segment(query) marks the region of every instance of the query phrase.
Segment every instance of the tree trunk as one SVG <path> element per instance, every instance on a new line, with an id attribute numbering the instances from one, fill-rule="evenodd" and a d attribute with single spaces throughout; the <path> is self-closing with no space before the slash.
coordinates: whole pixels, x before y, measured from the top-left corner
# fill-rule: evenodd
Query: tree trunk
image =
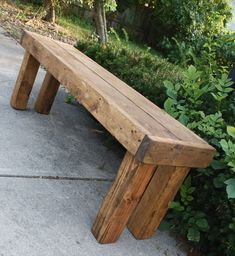
<path id="1" fill-rule="evenodd" d="M 104 5 L 104 0 L 95 0 L 94 3 L 94 16 L 96 28 L 96 32 L 99 37 L 99 40 L 102 45 L 103 45 L 107 44 L 108 40 L 107 29 L 106 15 Z"/>
<path id="2" fill-rule="evenodd" d="M 46 11 L 46 15 L 43 18 L 43 20 L 53 23 L 55 23 L 55 4 L 53 0 L 44 0 L 44 6 Z"/>

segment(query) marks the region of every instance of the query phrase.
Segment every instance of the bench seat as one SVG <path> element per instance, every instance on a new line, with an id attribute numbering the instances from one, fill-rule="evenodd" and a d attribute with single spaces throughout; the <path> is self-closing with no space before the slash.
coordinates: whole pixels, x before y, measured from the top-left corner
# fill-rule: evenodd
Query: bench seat
<path id="1" fill-rule="evenodd" d="M 211 160 L 216 150 L 191 131 L 132 88 L 72 46 L 25 30 L 20 43 L 26 51 L 19 75 L 12 95 L 11 104 L 13 108 L 24 110 L 26 108 L 29 96 L 40 64 L 46 68 L 47 73 L 35 104 L 35 111 L 44 114 L 49 114 L 54 99 L 60 84 L 66 87 L 70 92 L 124 147 L 127 151 L 114 183 L 111 188 L 101 208 L 93 228 L 93 232 L 99 242 L 107 243 L 116 241 L 128 220 L 131 232 L 139 239 L 150 237 L 160 223 L 151 224 L 141 221 L 142 218 L 153 221 L 153 211 L 156 212 L 156 205 L 161 202 L 161 214 L 157 213 L 159 223 L 166 211 L 168 204 L 173 198 L 183 180 L 191 167 L 206 167 Z M 161 195 L 152 208 L 152 212 L 145 214 L 144 209 L 149 203 L 149 198 L 157 193 Z M 144 222 L 140 229 L 139 222 Z M 150 181 L 155 182 L 153 186 Z M 152 199 L 153 203 L 156 196 Z M 169 181 L 173 183 L 168 185 Z"/>

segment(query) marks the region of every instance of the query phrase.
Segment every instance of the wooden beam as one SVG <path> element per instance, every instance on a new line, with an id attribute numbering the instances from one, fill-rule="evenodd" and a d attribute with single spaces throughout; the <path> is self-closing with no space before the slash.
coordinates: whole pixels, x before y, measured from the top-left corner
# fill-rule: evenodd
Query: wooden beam
<path id="1" fill-rule="evenodd" d="M 24 32 L 21 43 L 24 48 L 28 51 L 62 84 L 67 88 L 70 92 L 100 123 L 134 156 L 138 153 L 138 157 L 142 157 L 141 162 L 154 165 L 165 165 L 191 167 L 205 167 L 213 157 L 214 149 L 180 124 L 166 113 L 147 100 L 141 100 L 141 104 L 138 103 L 140 98 L 139 94 L 131 89 L 124 89 L 122 84 L 122 89 L 118 89 L 117 80 L 113 81 L 110 76 L 100 68 L 93 62 L 89 61 L 89 58 L 70 47 L 64 44 L 31 32 Z M 149 140 L 149 146 L 142 148 L 142 142 L 147 136 Z M 190 151 L 190 156 L 185 154 Z M 138 152 L 141 147 L 141 154 Z M 156 111 L 158 114 L 153 115 Z M 159 150 L 161 154 L 159 158 Z"/>
<path id="2" fill-rule="evenodd" d="M 30 32 L 24 32 L 21 43 L 23 47 L 29 51 L 60 83 L 64 85 L 77 100 L 113 135 L 126 149 L 134 155 L 136 152 L 146 132 L 141 131 L 144 130 L 133 121 L 133 117 L 129 116 L 127 117 L 125 111 L 120 111 L 120 107 L 115 102 L 117 92 L 113 91 L 111 92 L 105 85 L 106 83 L 102 81 L 100 77 L 94 77 L 90 71 L 82 64 L 70 57 L 65 49 L 57 46 L 54 41 L 48 38 L 40 36 Z M 142 112 L 136 112 L 132 115 L 142 116 Z M 133 106 L 129 107 L 132 113 Z M 106 96 L 108 92 L 111 96 Z M 122 102 L 126 100 L 123 97 Z"/>
<path id="3" fill-rule="evenodd" d="M 139 203 L 129 221 L 128 226 L 129 229 L 136 239 L 145 239 L 149 238 L 153 235 L 167 211 L 169 203 L 173 200 L 179 188 L 189 171 L 189 168 L 168 166 L 159 166 L 156 171 Z"/>
<path id="4" fill-rule="evenodd" d="M 50 74 L 51 73 L 47 71 L 46 75 L 43 82 L 42 86 L 39 92 L 38 96 L 36 100 L 35 107 L 35 111 L 42 114 L 49 114 L 51 107 L 54 101 L 55 97 L 60 85 L 59 81 Z"/>
<path id="5" fill-rule="evenodd" d="M 21 110 L 22 110 L 26 109 L 29 97 L 36 77 L 39 67 L 40 63 L 28 52 L 26 50 L 24 57 L 19 73 L 15 86 L 11 99 L 11 106 L 16 109 Z"/>
<path id="6" fill-rule="evenodd" d="M 209 162 L 212 160 L 215 152 L 214 148 L 208 144 L 199 144 L 194 142 L 180 141 L 173 140 L 169 138 L 163 138 L 155 136 L 151 136 L 147 135 L 143 140 L 136 154 L 136 158 L 140 161 L 146 163 L 146 164 L 161 165 L 175 166 L 203 168 L 207 167 Z"/>
<path id="7" fill-rule="evenodd" d="M 138 162 L 128 151 L 123 160 L 119 170 L 116 178 L 103 202 L 92 229 L 92 231 L 99 243 L 113 243 L 118 239 L 126 225 L 130 216 L 140 199 L 156 168 L 152 165 L 145 164 Z"/>

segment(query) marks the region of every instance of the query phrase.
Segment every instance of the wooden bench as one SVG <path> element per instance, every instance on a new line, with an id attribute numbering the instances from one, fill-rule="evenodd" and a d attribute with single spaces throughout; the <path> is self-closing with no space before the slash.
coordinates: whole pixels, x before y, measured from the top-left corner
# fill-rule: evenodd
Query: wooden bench
<path id="1" fill-rule="evenodd" d="M 50 39 L 37 34 L 25 31 L 21 40 L 21 44 L 26 50 L 22 64 L 11 99 L 11 106 L 16 109 L 22 110 L 26 109 L 27 103 L 40 63 L 46 68 L 47 72 L 35 104 L 35 110 L 40 113 L 45 114 L 49 113 L 60 84 L 64 85 L 79 102 L 117 139 L 127 150 L 118 172 L 116 178 L 102 204 L 92 229 L 93 234 L 100 243 L 112 243 L 118 239 L 126 225 L 134 236 L 138 239 L 145 239 L 151 237 L 159 225 L 167 210 L 169 202 L 172 201 L 182 182 L 192 167 L 206 167 L 212 159 L 215 150 L 200 138 L 169 115 L 126 84 L 76 49 L 73 46 Z"/>

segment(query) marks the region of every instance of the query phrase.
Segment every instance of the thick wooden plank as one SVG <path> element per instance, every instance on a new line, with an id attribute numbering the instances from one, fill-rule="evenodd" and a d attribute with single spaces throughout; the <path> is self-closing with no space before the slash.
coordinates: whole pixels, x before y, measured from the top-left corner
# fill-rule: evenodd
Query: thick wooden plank
<path id="1" fill-rule="evenodd" d="M 159 166 L 156 171 L 151 180 L 144 194 L 129 221 L 128 227 L 131 233 L 138 239 L 145 239 L 149 238 L 153 235 L 167 211 L 169 203 L 173 200 L 179 188 L 189 171 L 189 168 L 178 167 L 168 166 Z"/>
<path id="2" fill-rule="evenodd" d="M 179 141 L 158 137 L 146 136 L 143 140 L 141 146 L 136 154 L 136 158 L 140 161 L 147 163 L 151 163 L 157 165 L 169 165 L 173 166 L 196 167 L 205 168 L 212 159 L 215 152 L 214 148 L 207 144 L 199 144 L 192 142 Z"/>
<path id="3" fill-rule="evenodd" d="M 11 106 L 16 109 L 21 110 L 22 110 L 26 109 L 28 101 L 38 70 L 40 64 L 39 63 L 30 53 L 26 51 L 24 57 L 18 76 L 13 93 L 11 99 Z"/>
<path id="4" fill-rule="evenodd" d="M 55 41 L 57 45 L 62 47 L 69 52 L 71 57 L 75 58 L 89 68 L 91 72 L 93 72 L 100 76 L 121 93 L 127 97 L 135 104 L 152 117 L 169 132 L 169 138 L 162 138 L 159 136 L 148 136 L 149 146 L 144 153 L 144 156 L 141 160 L 146 163 L 151 163 L 161 165 L 166 165 L 194 167 L 207 167 L 209 162 L 212 160 L 215 150 L 198 136 L 191 131 L 148 100 L 129 86 L 109 72 L 72 46 L 61 42 Z M 179 140 L 172 139 L 171 133 L 175 135 Z M 146 137 L 142 142 L 142 144 L 146 144 Z M 139 151 L 142 151 L 143 145 L 140 145 Z M 137 153 L 139 157 L 139 152 L 137 152 Z"/>
<path id="5" fill-rule="evenodd" d="M 40 43 L 37 36 L 32 37 L 32 34 L 27 32 L 22 36 L 22 46 L 30 52 L 39 62 L 43 64 L 46 68 L 60 83 L 64 85 L 79 102 L 85 106 L 88 110 L 130 153 L 135 154 L 145 135 L 148 131 L 136 123 L 131 117 L 127 116 L 127 113 L 122 110 L 118 106 L 114 106 L 115 103 L 111 97 L 106 97 L 102 91 L 98 90 L 96 84 L 96 77 L 93 81 L 89 80 L 89 75 L 85 76 L 83 72 L 76 63 L 68 61 L 68 55 L 61 49 L 54 51 L 55 45 L 49 47 L 48 44 Z M 142 114 L 138 112 L 138 116 Z"/>
<path id="6" fill-rule="evenodd" d="M 49 114 L 51 107 L 54 101 L 54 99 L 59 88 L 60 84 L 57 79 L 54 78 L 50 73 L 51 72 L 47 72 L 45 77 L 41 88 L 37 97 L 35 105 L 35 109 L 38 113 L 45 114 Z"/>
<path id="7" fill-rule="evenodd" d="M 78 68 L 77 72 L 81 71 L 80 75 L 80 79 L 86 79 L 87 82 L 89 82 L 89 86 L 93 86 L 94 89 L 101 92 L 106 98 L 111 100 L 113 107 L 118 108 L 122 111 L 127 115 L 129 119 L 133 120 L 136 124 L 144 129 L 147 135 L 148 134 L 156 133 L 160 136 L 167 138 L 178 139 L 178 137 L 170 131 L 165 129 L 165 127 L 140 108 L 135 104 L 124 94 L 120 93 L 120 91 L 113 87 L 113 85 L 103 78 L 103 73 L 98 74 L 91 69 L 87 64 L 76 57 L 76 48 L 74 54 L 69 53 L 65 47 L 66 44 L 56 42 L 44 37 L 40 37 L 40 41 L 54 52 L 58 50 L 57 54 L 62 52 L 64 57 L 67 57 L 67 60 Z"/>
<path id="8" fill-rule="evenodd" d="M 150 101 L 131 87 L 108 71 L 91 59 L 71 45 L 62 42 L 56 41 L 56 43 L 65 49 L 74 57 L 86 66 L 93 72 L 100 76 L 106 81 L 111 84 L 114 88 L 124 95 L 140 108 L 153 118 L 170 132 L 174 134 L 178 139 L 191 142 L 202 143 L 207 144 L 202 139 L 180 123 L 164 111 Z"/>
<path id="9" fill-rule="evenodd" d="M 107 130 L 130 152 L 134 155 L 137 153 L 139 157 L 145 152 L 147 156 L 142 158 L 143 162 L 147 163 L 167 165 L 186 166 L 192 167 L 197 166 L 198 157 L 194 158 L 181 157 L 182 152 L 187 152 L 187 147 L 195 155 L 205 156 L 203 162 L 204 167 L 204 163 L 211 160 L 214 152 L 213 148 L 200 139 L 195 140 L 196 136 L 193 135 L 193 142 L 188 143 L 189 139 L 183 139 L 184 128 L 180 123 L 179 128 L 172 120 L 177 123 L 174 119 L 170 119 L 169 127 L 166 127 L 167 119 L 168 114 L 160 115 L 159 118 L 148 112 L 149 109 L 142 109 L 146 102 L 143 101 L 141 107 L 137 106 L 131 98 L 131 94 L 127 91 L 128 97 L 125 96 L 124 89 L 120 92 L 117 87 L 103 79 L 103 73 L 99 75 L 94 72 L 75 56 L 67 51 L 65 47 L 50 39 L 33 33 L 26 32 L 22 38 L 22 44 L 39 62 L 43 64 L 54 77 L 70 91 Z M 177 151 L 177 158 L 164 158 L 160 164 L 155 152 L 165 139 L 164 146 L 161 151 L 162 156 L 170 152 L 174 157 Z M 144 139 L 150 138 L 149 148 L 147 148 Z M 160 120 L 162 116 L 166 123 L 162 124 Z M 188 132 L 185 137 L 189 136 L 193 132 Z M 170 131 L 170 126 L 176 127 Z M 177 128 L 180 132 L 177 136 Z M 150 103 L 149 108 L 154 104 Z M 205 155 L 204 152 L 210 152 Z"/>
<path id="10" fill-rule="evenodd" d="M 118 239 L 122 232 L 130 216 L 137 204 L 144 191 L 152 176 L 156 168 L 152 165 L 148 165 L 137 162 L 131 154 L 127 152 L 121 165 L 116 178 L 112 186 L 103 202 L 95 222 L 93 226 L 92 231 L 98 242 L 103 243 L 113 243 Z"/>
<path id="11" fill-rule="evenodd" d="M 101 77 L 94 73 L 89 68 L 67 52 L 64 48 L 58 46 L 58 45 L 55 41 L 45 37 L 36 34 L 30 33 L 31 34 L 26 33 L 22 40 L 22 44 L 24 47 L 24 43 L 28 41 L 28 46 L 33 46 L 33 50 L 29 51 L 35 56 L 40 57 L 40 63 L 47 65 L 48 59 L 51 63 L 54 56 L 56 56 L 58 61 L 56 66 L 50 65 L 46 68 L 53 74 L 54 69 L 58 70 L 61 65 L 60 73 L 60 77 L 66 76 L 69 70 L 73 75 L 68 82 L 74 78 L 72 77 L 76 77 L 76 85 L 73 85 L 73 89 L 78 89 L 82 86 L 81 83 L 87 87 L 93 90 L 98 93 L 109 102 L 111 108 L 115 108 L 124 113 L 128 118 L 142 129 L 145 134 L 150 134 L 155 131 L 161 136 L 167 138 L 171 137 L 176 139 L 178 137 L 168 131 L 161 125 L 152 118 L 147 113 L 143 111 L 130 100 L 125 96 L 119 92 L 111 85 Z M 48 56 L 44 56 L 44 51 L 50 55 Z M 35 48 L 38 50 L 35 53 Z M 86 101 L 83 97 L 82 100 Z M 81 101 L 81 99 L 77 100 Z"/>

